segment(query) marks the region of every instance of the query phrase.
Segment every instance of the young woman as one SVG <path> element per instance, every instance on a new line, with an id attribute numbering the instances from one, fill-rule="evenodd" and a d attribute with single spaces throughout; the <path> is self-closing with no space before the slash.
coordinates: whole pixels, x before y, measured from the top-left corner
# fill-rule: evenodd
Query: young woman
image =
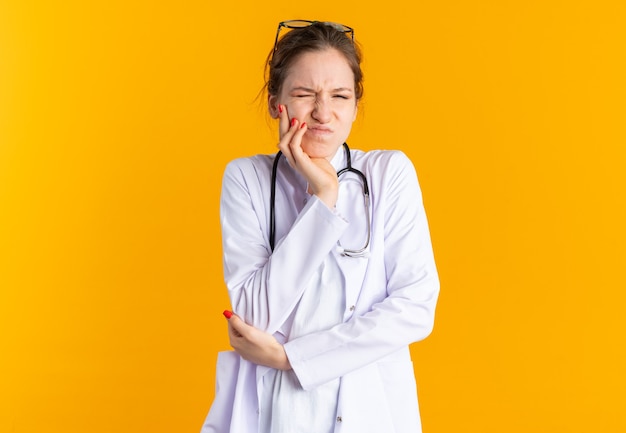
<path id="1" fill-rule="evenodd" d="M 202 431 L 254 433 L 398 432 L 415 433 L 421 430 L 409 344 L 425 338 L 432 330 L 439 285 L 421 193 L 413 165 L 401 151 L 361 151 L 348 148 L 346 143 L 363 93 L 361 59 L 352 28 L 332 23 L 301 21 L 280 22 L 274 48 L 268 58 L 267 94 L 270 114 L 279 121 L 279 153 L 239 159 L 228 164 L 223 179 L 221 209 L 225 277 L 234 313 L 226 310 L 232 351 L 218 354 L 216 397 Z M 291 29 L 280 40 L 281 28 Z"/>

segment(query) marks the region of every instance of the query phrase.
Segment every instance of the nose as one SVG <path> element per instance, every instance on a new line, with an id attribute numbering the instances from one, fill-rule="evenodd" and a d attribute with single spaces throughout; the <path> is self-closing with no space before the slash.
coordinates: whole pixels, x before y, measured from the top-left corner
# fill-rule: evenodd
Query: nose
<path id="1" fill-rule="evenodd" d="M 328 99 L 321 97 L 317 97 L 315 103 L 315 105 L 312 112 L 312 116 L 317 122 L 322 123 L 327 123 L 331 121 L 332 115 L 331 109 Z"/>

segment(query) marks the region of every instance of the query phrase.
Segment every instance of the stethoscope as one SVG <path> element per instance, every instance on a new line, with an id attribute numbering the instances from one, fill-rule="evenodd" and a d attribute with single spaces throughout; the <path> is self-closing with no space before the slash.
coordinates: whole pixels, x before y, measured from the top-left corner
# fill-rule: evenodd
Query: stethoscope
<path id="1" fill-rule="evenodd" d="M 360 171 L 352 167 L 350 150 L 346 142 L 343 145 L 347 162 L 347 166 L 337 172 L 338 179 L 343 174 L 347 172 L 351 172 L 358 175 L 361 179 L 363 184 L 363 189 L 364 201 L 367 224 L 367 236 L 365 246 L 359 249 L 347 249 L 340 246 L 341 254 L 348 257 L 367 257 L 371 234 L 370 210 L 369 186 L 365 175 Z M 273 252 L 275 243 L 275 197 L 277 166 L 283 152 L 279 151 L 274 159 L 271 177 L 270 214 L 270 247 Z"/>

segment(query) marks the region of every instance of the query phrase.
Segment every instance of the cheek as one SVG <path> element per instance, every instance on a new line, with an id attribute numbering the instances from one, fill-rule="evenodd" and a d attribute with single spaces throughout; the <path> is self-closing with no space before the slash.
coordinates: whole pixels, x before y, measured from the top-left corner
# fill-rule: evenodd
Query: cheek
<path id="1" fill-rule="evenodd" d="M 341 111 L 341 117 L 346 123 L 350 123 L 351 124 L 356 120 L 357 112 L 356 108 L 352 107 L 347 107 Z"/>
<path id="2" fill-rule="evenodd" d="M 310 112 L 311 110 L 309 106 L 310 105 L 303 101 L 289 101 L 287 107 L 288 113 L 290 117 L 295 117 L 297 118 L 302 117 Z"/>

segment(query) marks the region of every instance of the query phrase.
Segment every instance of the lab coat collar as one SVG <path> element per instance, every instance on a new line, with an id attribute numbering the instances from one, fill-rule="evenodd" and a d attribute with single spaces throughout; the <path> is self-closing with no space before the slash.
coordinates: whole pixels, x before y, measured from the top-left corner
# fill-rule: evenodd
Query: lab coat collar
<path id="1" fill-rule="evenodd" d="M 345 155 L 345 150 L 343 145 L 344 144 L 340 145 L 335 154 L 331 159 L 331 164 L 335 169 L 337 172 L 343 168 L 347 166 L 347 163 Z"/>

